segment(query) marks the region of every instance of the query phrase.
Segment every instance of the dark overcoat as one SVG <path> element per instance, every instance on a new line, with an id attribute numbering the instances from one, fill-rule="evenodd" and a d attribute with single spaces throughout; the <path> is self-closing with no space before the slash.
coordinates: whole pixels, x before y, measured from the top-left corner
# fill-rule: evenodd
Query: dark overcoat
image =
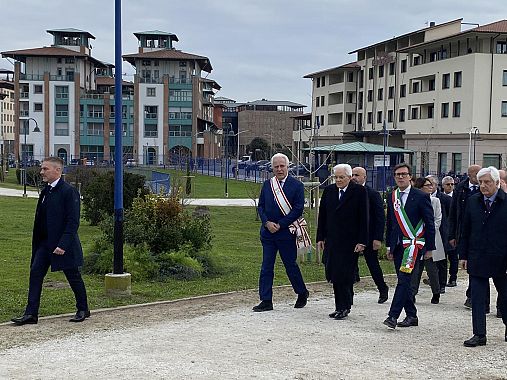
<path id="1" fill-rule="evenodd" d="M 472 195 L 469 199 L 464 213 L 463 228 L 460 241 L 458 248 L 460 259 L 467 260 L 467 270 L 470 275 L 480 277 L 493 277 L 505 275 L 507 268 L 507 201 L 505 192 L 499 188 L 496 198 L 491 206 L 490 214 L 486 210 L 483 193 L 479 193 Z"/>
<path id="2" fill-rule="evenodd" d="M 384 203 L 380 194 L 377 190 L 375 190 L 370 187 L 365 185 L 366 190 L 367 190 L 369 206 L 369 229 L 368 227 L 369 235 L 368 244 L 372 245 L 373 240 L 383 241 L 384 232 L 385 224 L 385 218 Z"/>
<path id="3" fill-rule="evenodd" d="M 366 187 L 350 182 L 341 200 L 339 200 L 339 189 L 334 183 L 325 188 L 320 202 L 317 233 L 317 241 L 325 241 L 325 246 L 323 256 L 327 280 L 334 283 L 353 283 L 359 253 L 354 252 L 354 248 L 358 244 L 368 245 L 368 200 Z"/>
<path id="4" fill-rule="evenodd" d="M 43 198 L 46 198 L 44 202 L 47 208 L 46 216 L 47 234 L 47 246 L 52 253 L 57 246 L 65 251 L 65 255 L 58 255 L 51 253 L 51 270 L 58 271 L 65 269 L 79 267 L 83 265 L 83 254 L 81 244 L 78 235 L 78 230 L 80 222 L 80 196 L 77 190 L 67 183 L 60 179 L 56 186 L 49 191 L 48 187 L 44 188 L 40 195 L 37 205 L 34 223 L 32 241 L 32 262 L 35 253 L 42 242 L 41 225 L 41 210 Z"/>

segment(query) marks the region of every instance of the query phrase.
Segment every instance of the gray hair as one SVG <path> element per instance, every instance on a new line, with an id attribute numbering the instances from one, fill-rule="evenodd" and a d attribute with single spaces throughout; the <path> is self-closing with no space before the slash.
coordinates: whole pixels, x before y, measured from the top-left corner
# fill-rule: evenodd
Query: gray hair
<path id="1" fill-rule="evenodd" d="M 273 155 L 271 159 L 271 165 L 273 166 L 275 157 L 276 158 L 283 158 L 285 160 L 287 167 L 289 164 L 289 159 L 285 154 L 281 153 L 277 153 Z"/>
<path id="2" fill-rule="evenodd" d="M 337 164 L 337 165 L 333 167 L 333 172 L 334 174 L 337 169 L 344 169 L 347 176 L 351 177 L 352 175 L 352 169 L 350 165 L 348 164 Z"/>
<path id="3" fill-rule="evenodd" d="M 479 179 L 483 176 L 487 174 L 489 174 L 496 183 L 497 181 L 497 186 L 499 189 L 500 185 L 500 175 L 498 169 L 492 166 L 488 166 L 490 167 L 480 169 L 478 173 L 477 174 L 477 178 Z"/>
<path id="4" fill-rule="evenodd" d="M 438 185 L 438 178 L 436 176 L 432 175 L 427 175 L 425 178 L 430 180 L 434 185 Z"/>
<path id="5" fill-rule="evenodd" d="M 449 176 L 445 176 L 442 180 L 442 184 L 450 183 L 454 183 L 454 181 L 453 177 Z"/>

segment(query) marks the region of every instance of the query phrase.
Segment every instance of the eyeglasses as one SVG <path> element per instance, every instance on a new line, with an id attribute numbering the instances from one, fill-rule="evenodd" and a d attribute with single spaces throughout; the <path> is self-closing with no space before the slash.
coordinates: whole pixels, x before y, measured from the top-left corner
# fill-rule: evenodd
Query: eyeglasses
<path id="1" fill-rule="evenodd" d="M 410 173 L 406 172 L 402 172 L 404 173 L 395 173 L 394 176 L 397 177 L 402 178 L 406 177 L 410 175 Z"/>
<path id="2" fill-rule="evenodd" d="M 447 183 L 442 186 L 453 186 L 456 184 L 452 183 Z"/>
<path id="3" fill-rule="evenodd" d="M 429 183 L 425 184 L 424 183 L 423 187 L 433 187 L 433 184 Z"/>

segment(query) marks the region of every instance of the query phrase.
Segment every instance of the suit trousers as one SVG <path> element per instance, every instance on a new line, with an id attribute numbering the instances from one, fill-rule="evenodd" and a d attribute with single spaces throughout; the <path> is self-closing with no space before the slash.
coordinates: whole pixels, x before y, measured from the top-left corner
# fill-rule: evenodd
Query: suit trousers
<path id="1" fill-rule="evenodd" d="M 479 277 L 470 275 L 470 281 L 472 308 L 472 315 L 473 335 L 486 336 L 486 298 L 489 297 L 489 278 Z M 497 305 L 502 315 L 503 322 L 507 327 L 507 274 L 500 275 L 502 276 L 493 277 L 493 281 L 498 293 Z"/>
<path id="2" fill-rule="evenodd" d="M 440 294 L 440 287 L 438 274 L 437 263 L 430 259 L 425 260 L 420 258 L 424 253 L 419 251 L 419 256 L 413 270 L 412 275 L 411 283 L 412 295 L 414 296 L 418 294 L 422 273 L 424 268 L 425 268 L 429 278 L 429 281 L 433 294 Z"/>
<path id="3" fill-rule="evenodd" d="M 51 255 L 52 253 L 45 244 L 41 244 L 34 255 L 30 270 L 29 288 L 28 295 L 28 302 L 25 310 L 25 314 L 38 315 L 44 278 L 51 264 Z M 63 270 L 69 284 L 74 293 L 76 301 L 76 310 L 85 311 L 89 310 L 87 301 L 87 297 L 85 285 L 82 279 L 81 274 L 78 268 L 71 268 Z"/>
<path id="4" fill-rule="evenodd" d="M 350 310 L 353 303 L 353 283 L 346 282 L 342 282 L 338 283 L 333 283 L 333 288 L 335 300 L 335 310 L 338 311 L 346 310 Z"/>
<path id="5" fill-rule="evenodd" d="M 296 262 L 297 256 L 297 251 L 295 239 L 260 239 L 263 247 L 263 258 L 259 280 L 259 292 L 260 300 L 272 300 L 272 290 L 274 275 L 274 268 L 277 252 L 279 252 L 286 271 L 287 275 L 296 294 L 300 295 L 304 295 L 307 291 L 301 272 Z"/>
<path id="6" fill-rule="evenodd" d="M 411 286 L 412 273 L 407 273 L 399 271 L 401 264 L 404 250 L 402 244 L 397 244 L 392 251 L 393 255 L 395 268 L 398 280 L 388 315 L 393 318 L 398 319 L 403 309 L 405 309 L 406 316 L 413 317 L 417 317 L 417 310 L 413 301 Z"/>
<path id="7" fill-rule="evenodd" d="M 454 249 L 446 251 L 449 262 L 449 281 L 457 281 L 458 265 L 459 261 L 458 256 L 457 249 Z"/>
<path id="8" fill-rule="evenodd" d="M 373 280 L 375 284 L 380 292 L 387 290 L 387 286 L 384 280 L 383 273 L 379 263 L 378 254 L 378 250 L 373 250 L 371 246 L 365 248 L 363 253 L 366 263 L 368 267 Z"/>

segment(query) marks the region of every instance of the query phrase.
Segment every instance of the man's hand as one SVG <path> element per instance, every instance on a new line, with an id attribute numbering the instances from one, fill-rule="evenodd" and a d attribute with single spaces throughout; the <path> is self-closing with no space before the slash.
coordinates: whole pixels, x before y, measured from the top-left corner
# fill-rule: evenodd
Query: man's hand
<path id="1" fill-rule="evenodd" d="M 373 250 L 376 251 L 380 249 L 381 245 L 381 241 L 377 240 L 373 240 L 372 247 Z"/>
<path id="2" fill-rule="evenodd" d="M 388 246 L 386 253 L 386 257 L 387 255 L 388 260 L 393 261 L 393 255 L 390 250 Z"/>
<path id="3" fill-rule="evenodd" d="M 65 250 L 62 249 L 58 247 L 53 251 L 54 254 L 59 255 L 63 255 L 65 254 Z"/>
<path id="4" fill-rule="evenodd" d="M 323 252 L 324 251 L 325 243 L 324 241 L 318 241 L 317 244 L 317 248 L 321 251 Z"/>
<path id="5" fill-rule="evenodd" d="M 427 260 L 432 259 L 432 251 L 426 251 L 424 255 L 424 259 Z"/>
<path id="6" fill-rule="evenodd" d="M 460 267 L 465 270 L 467 269 L 467 260 L 460 260 L 459 263 Z"/>
<path id="7" fill-rule="evenodd" d="M 280 228 L 279 224 L 269 221 L 268 221 L 265 226 L 271 233 L 276 233 Z"/>
<path id="8" fill-rule="evenodd" d="M 358 253 L 363 251 L 365 247 L 365 245 L 363 244 L 357 243 L 354 249 L 355 254 L 356 253 Z"/>
<path id="9" fill-rule="evenodd" d="M 449 244 L 454 248 L 456 248 L 456 239 L 451 239 L 453 240 L 449 240 Z"/>

